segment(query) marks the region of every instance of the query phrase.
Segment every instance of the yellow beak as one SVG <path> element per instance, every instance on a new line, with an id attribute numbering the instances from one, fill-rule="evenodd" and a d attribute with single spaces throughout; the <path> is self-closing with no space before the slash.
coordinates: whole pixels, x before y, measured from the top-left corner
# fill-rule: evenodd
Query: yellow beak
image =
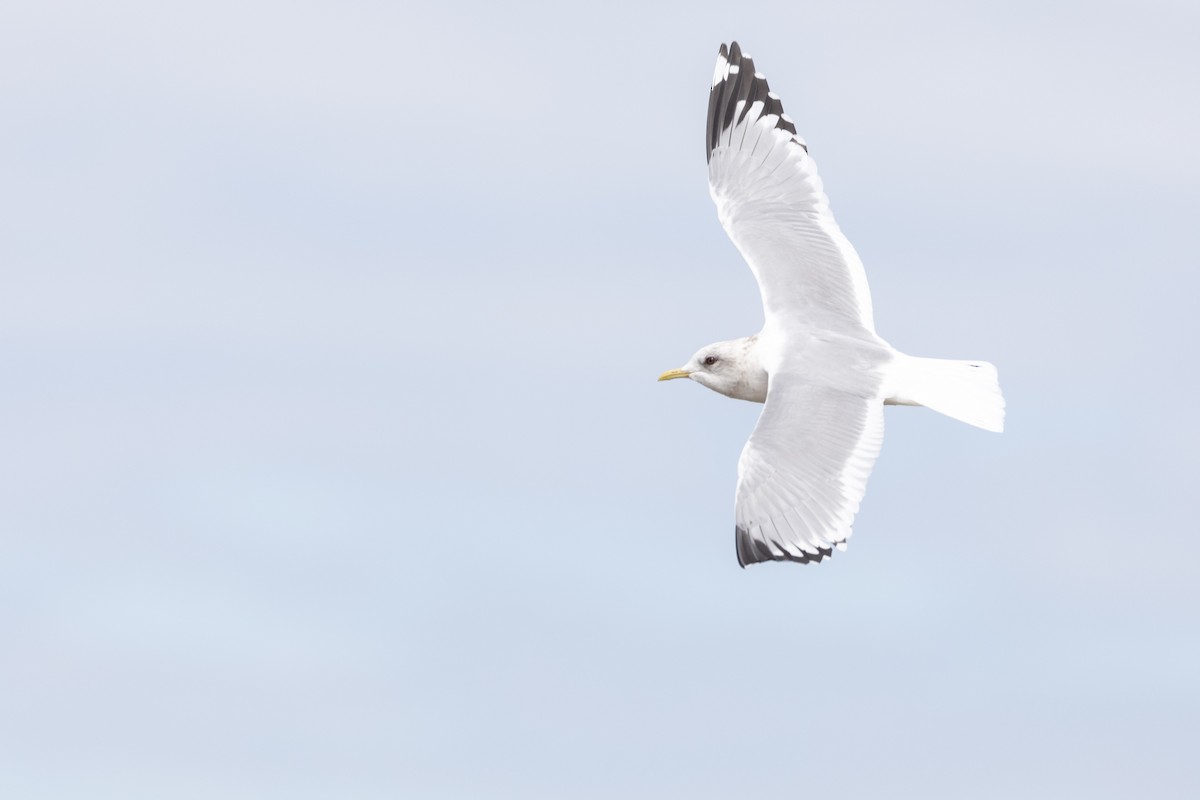
<path id="1" fill-rule="evenodd" d="M 658 377 L 658 381 L 663 381 L 687 377 L 691 374 L 688 370 L 682 369 L 672 369 L 663 373 Z"/>

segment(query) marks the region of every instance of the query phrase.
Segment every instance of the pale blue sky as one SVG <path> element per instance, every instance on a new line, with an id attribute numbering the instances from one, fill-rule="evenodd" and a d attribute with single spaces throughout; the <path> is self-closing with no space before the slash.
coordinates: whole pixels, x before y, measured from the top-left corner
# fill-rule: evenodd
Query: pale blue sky
<path id="1" fill-rule="evenodd" d="M 0 796 L 27 798 L 1135 798 L 1200 794 L 1200 679 L 1196 315 L 1200 200 L 1200 15 L 1194 3 L 491 3 L 7 3 L 0 12 L 0 443 Z M 836 215 L 868 266 L 880 334 L 911 354 L 992 360 L 1009 402 L 1008 431 L 997 437 L 918 409 L 889 409 L 887 436 L 848 552 L 820 566 L 737 567 L 731 531 L 736 460 L 759 408 L 653 378 L 709 341 L 753 333 L 762 320 L 755 286 L 710 206 L 702 146 L 709 79 L 718 44 L 736 38 L 756 57 L 818 160 Z"/>

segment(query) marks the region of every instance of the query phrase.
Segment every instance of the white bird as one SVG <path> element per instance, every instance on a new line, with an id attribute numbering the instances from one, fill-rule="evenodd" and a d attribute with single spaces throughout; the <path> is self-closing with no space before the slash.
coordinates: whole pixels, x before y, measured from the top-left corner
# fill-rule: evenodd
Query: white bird
<path id="1" fill-rule="evenodd" d="M 720 221 L 757 278 L 766 320 L 759 334 L 702 347 L 685 366 L 661 374 L 659 381 L 686 377 L 726 396 L 766 404 L 756 427 L 740 456 L 735 503 L 736 556 L 742 566 L 763 561 L 819 562 L 844 547 L 883 439 L 883 405 L 920 405 L 989 431 L 1002 431 L 1005 406 L 995 367 L 987 362 L 917 358 L 900 353 L 875 333 L 870 294 L 861 260 L 834 220 L 808 148 L 748 55 L 735 43 L 720 48 L 710 93 L 707 138 L 710 189 Z"/>

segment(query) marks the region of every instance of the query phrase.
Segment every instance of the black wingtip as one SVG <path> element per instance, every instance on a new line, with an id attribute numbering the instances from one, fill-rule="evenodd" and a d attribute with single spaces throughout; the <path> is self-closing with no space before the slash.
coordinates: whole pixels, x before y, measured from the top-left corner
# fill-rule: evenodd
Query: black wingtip
<path id="1" fill-rule="evenodd" d="M 728 62 L 727 72 L 711 85 L 706 135 L 706 159 L 711 161 L 712 153 L 719 145 L 722 134 L 745 119 L 755 102 L 763 102 L 762 114 L 776 116 L 775 127 L 791 135 L 795 144 L 808 151 L 807 147 L 798 137 L 794 122 L 784 117 L 783 105 L 779 98 L 772 96 L 766 79 L 756 73 L 752 58 L 744 55 L 738 41 L 733 41 L 727 48 L 725 44 L 720 45 L 718 56 L 718 71 L 722 61 Z M 744 101 L 740 115 L 734 120 L 737 103 Z"/>
<path id="2" fill-rule="evenodd" d="M 739 525 L 735 525 L 735 545 L 739 566 L 744 569 L 747 565 L 747 558 L 745 554 L 749 552 L 748 543 L 749 538 L 747 531 Z M 749 563 L 755 563 L 752 559 Z"/>
<path id="3" fill-rule="evenodd" d="M 739 564 L 743 569 L 749 565 L 769 561 L 790 562 L 802 564 L 819 563 L 828 557 L 832 557 L 833 548 L 819 548 L 816 554 L 803 553 L 799 556 L 794 556 L 784 552 L 777 555 L 772 553 L 769 547 L 764 543 L 756 541 L 749 533 L 748 529 L 735 524 L 735 541 L 737 556 Z"/>

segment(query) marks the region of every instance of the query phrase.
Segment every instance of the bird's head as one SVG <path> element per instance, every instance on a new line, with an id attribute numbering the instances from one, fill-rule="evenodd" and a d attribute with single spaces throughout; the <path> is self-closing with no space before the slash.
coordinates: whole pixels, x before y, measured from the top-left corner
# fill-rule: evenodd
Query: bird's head
<path id="1" fill-rule="evenodd" d="M 758 402 L 765 402 L 767 385 L 767 374 L 760 364 L 754 349 L 755 336 L 741 339 L 715 343 L 700 349 L 683 367 L 664 372 L 657 380 L 664 381 L 679 378 L 688 378 L 726 396 Z"/>

